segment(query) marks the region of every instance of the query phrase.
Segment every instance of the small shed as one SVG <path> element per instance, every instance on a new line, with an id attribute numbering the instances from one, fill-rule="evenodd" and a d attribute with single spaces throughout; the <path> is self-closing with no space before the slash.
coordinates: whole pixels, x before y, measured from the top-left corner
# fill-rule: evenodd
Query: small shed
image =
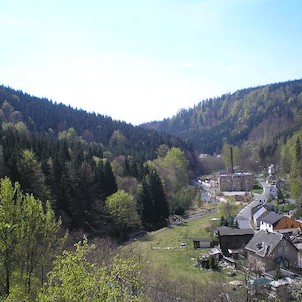
<path id="1" fill-rule="evenodd" d="M 201 248 L 207 248 L 211 247 L 211 239 L 207 238 L 192 238 L 194 249 Z"/>

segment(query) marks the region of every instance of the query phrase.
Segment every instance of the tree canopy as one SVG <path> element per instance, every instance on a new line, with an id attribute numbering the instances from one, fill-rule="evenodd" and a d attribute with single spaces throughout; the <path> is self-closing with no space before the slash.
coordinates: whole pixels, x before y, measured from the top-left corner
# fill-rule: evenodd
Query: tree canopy
<path id="1" fill-rule="evenodd" d="M 0 206 L 1 210 L 0 221 L 0 270 L 2 277 L 0 280 L 0 296 L 9 296 L 12 300 L 12 295 L 16 294 L 16 288 L 29 298 L 36 289 L 31 286 L 42 278 L 42 283 L 45 276 L 41 276 L 41 271 L 43 267 L 46 271 L 60 244 L 60 240 L 58 233 L 61 225 L 61 221 L 57 220 L 49 202 L 43 203 L 32 195 L 22 192 L 18 183 L 14 184 L 7 178 L 0 180 Z"/>

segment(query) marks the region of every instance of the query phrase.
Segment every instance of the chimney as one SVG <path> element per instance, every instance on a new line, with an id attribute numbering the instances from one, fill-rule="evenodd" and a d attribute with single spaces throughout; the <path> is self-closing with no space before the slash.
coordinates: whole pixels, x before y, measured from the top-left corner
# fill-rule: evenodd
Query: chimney
<path id="1" fill-rule="evenodd" d="M 230 171 L 232 175 L 233 173 L 233 148 L 234 147 L 230 146 L 230 150 L 231 162 L 231 171 Z"/>

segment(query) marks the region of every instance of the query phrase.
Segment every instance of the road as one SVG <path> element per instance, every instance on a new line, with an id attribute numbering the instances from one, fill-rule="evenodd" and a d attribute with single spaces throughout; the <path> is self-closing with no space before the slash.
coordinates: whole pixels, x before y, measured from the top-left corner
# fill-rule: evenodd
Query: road
<path id="1" fill-rule="evenodd" d="M 270 189 L 268 185 L 262 180 L 260 182 L 263 187 L 263 193 L 261 194 L 255 194 L 252 202 L 249 204 L 244 208 L 237 214 L 236 218 L 238 222 L 239 228 L 243 229 L 246 228 L 252 228 L 250 221 L 252 208 L 258 205 L 259 204 L 266 202 L 268 198 L 270 193 Z"/>
<path id="2" fill-rule="evenodd" d="M 246 228 L 252 228 L 250 221 L 252 208 L 258 205 L 259 204 L 266 202 L 268 198 L 270 193 L 270 189 L 268 184 L 262 179 L 258 179 L 258 180 L 261 184 L 263 188 L 263 190 L 262 194 L 254 194 L 253 201 L 250 203 L 245 207 L 237 214 L 236 218 L 238 222 L 239 228 L 243 229 Z M 203 199 L 209 202 L 212 202 L 213 205 L 217 204 L 217 200 L 209 196 L 207 188 L 203 187 L 197 180 L 193 180 L 192 183 L 193 184 L 200 188 L 204 188 Z M 193 219 L 199 218 L 198 216 L 196 217 L 192 217 L 191 221 Z M 207 198 L 204 197 L 206 196 Z"/>

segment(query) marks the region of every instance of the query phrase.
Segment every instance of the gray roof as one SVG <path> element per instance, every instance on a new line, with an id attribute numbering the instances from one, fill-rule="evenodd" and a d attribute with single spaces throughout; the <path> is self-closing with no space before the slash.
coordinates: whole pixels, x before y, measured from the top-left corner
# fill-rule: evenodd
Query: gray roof
<path id="1" fill-rule="evenodd" d="M 260 216 L 256 219 L 257 226 L 259 226 L 259 225 L 262 220 L 263 217 L 264 219 L 264 215 L 265 216 L 269 213 L 267 211 L 265 212 Z"/>
<path id="2" fill-rule="evenodd" d="M 276 224 L 283 216 L 277 213 L 270 211 L 272 212 L 269 212 L 261 218 L 261 221 L 268 223 L 272 225 Z"/>
<path id="3" fill-rule="evenodd" d="M 274 204 L 269 203 L 265 202 L 267 203 L 260 204 L 252 208 L 252 213 L 255 214 L 259 209 L 264 208 L 269 211 L 272 211 L 277 212 L 277 210 L 276 206 L 272 205 Z"/>
<path id="4" fill-rule="evenodd" d="M 256 233 L 246 246 L 245 249 L 249 250 L 262 257 L 264 257 L 270 255 L 271 253 L 276 247 L 279 243 L 284 238 L 283 234 L 271 232 L 263 231 L 265 230 L 260 230 L 260 231 Z"/>
<path id="5" fill-rule="evenodd" d="M 265 213 L 267 212 L 267 209 L 264 207 L 262 207 L 256 212 L 255 213 L 253 216 L 254 219 L 257 219 Z"/>
<path id="6" fill-rule="evenodd" d="M 250 228 L 246 229 L 241 229 L 233 228 L 224 226 L 222 227 L 217 228 L 217 232 L 218 232 L 220 236 L 240 235 L 247 235 L 254 234 L 254 231 L 251 229 Z"/>

